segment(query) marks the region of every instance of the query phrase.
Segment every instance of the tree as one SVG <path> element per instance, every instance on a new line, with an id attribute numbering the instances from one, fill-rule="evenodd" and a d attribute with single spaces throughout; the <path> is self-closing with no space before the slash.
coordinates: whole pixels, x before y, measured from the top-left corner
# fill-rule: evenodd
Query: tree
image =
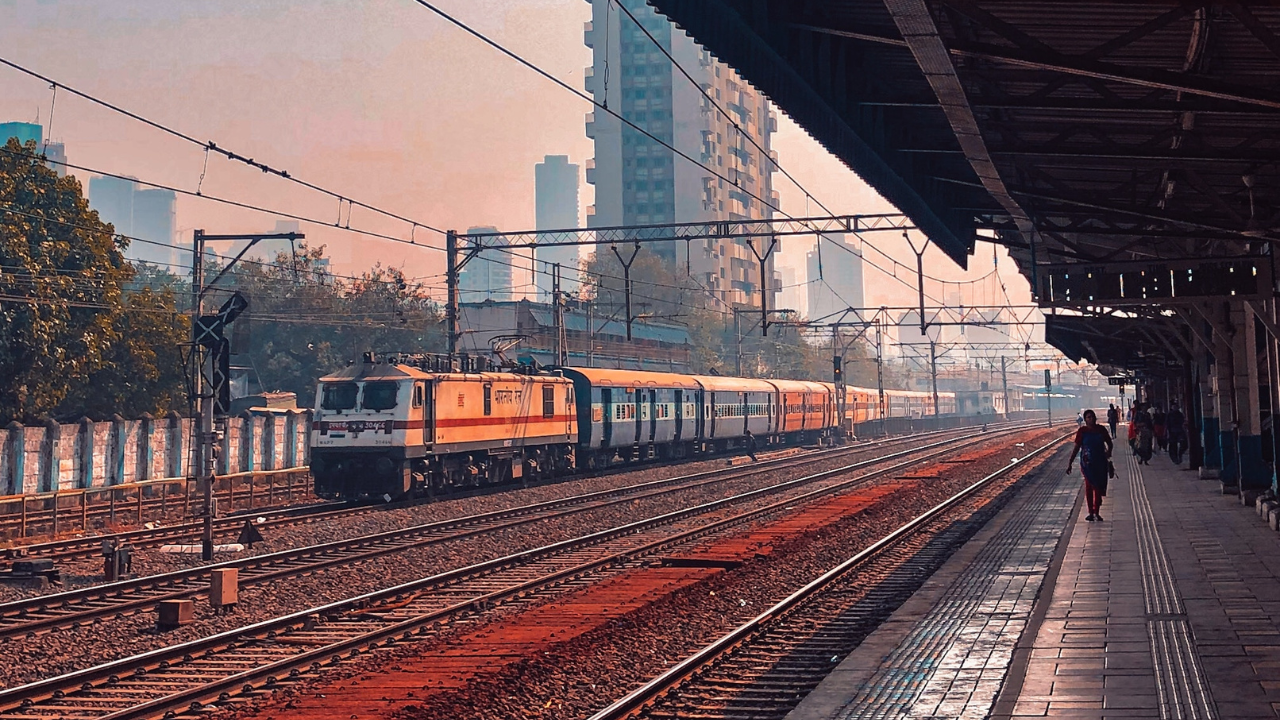
<path id="1" fill-rule="evenodd" d="M 116 412 L 133 415 L 172 408 L 182 389 L 178 344 L 186 336 L 186 318 L 176 317 L 171 293 L 126 294 L 125 287 L 135 274 L 122 255 L 127 243 L 87 205 L 80 183 L 73 176 L 59 177 L 37 157 L 34 142 L 24 146 L 11 139 L 0 151 L 0 423 L 16 420 L 32 422 L 51 413 L 69 419 L 86 414 L 104 418 Z"/>
<path id="2" fill-rule="evenodd" d="M 422 285 L 412 283 L 398 270 L 378 266 L 354 279 L 338 279 L 328 272 L 323 249 L 301 245 L 297 253 L 281 253 L 270 262 L 244 262 L 234 267 L 209 295 L 216 303 L 237 289 L 250 300 L 248 310 L 233 326 L 232 341 L 233 365 L 245 366 L 262 390 L 295 392 L 301 405 L 311 404 L 319 378 L 359 358 L 363 352 L 444 352 L 446 344 L 441 313 Z M 212 265 L 205 274 L 213 279 L 221 268 Z"/>

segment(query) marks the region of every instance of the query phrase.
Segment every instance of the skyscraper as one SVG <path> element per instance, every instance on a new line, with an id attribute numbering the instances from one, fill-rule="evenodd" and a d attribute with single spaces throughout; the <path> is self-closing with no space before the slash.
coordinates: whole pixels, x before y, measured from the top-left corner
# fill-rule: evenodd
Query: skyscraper
<path id="1" fill-rule="evenodd" d="M 37 153 L 43 153 L 51 162 L 45 164 L 61 176 L 65 176 L 67 168 L 65 166 L 66 156 L 64 143 L 52 141 L 45 141 L 43 137 L 43 125 L 34 123 L 10 122 L 0 124 L 0 146 L 6 144 L 10 138 L 16 138 L 21 145 L 30 142 L 36 143 Z"/>
<path id="2" fill-rule="evenodd" d="M 41 145 L 43 138 L 43 128 L 40 124 L 17 122 L 0 123 L 0 144 L 4 144 L 11 138 L 16 138 L 21 145 L 33 141 L 37 146 Z"/>
<path id="3" fill-rule="evenodd" d="M 535 165 L 536 230 L 555 230 L 578 227 L 579 165 L 569 163 L 568 155 L 547 155 L 543 162 Z M 534 277 L 540 303 L 551 301 L 552 286 L 551 265 L 557 263 L 561 266 L 562 292 L 576 292 L 578 285 L 578 270 L 579 252 L 576 246 L 536 248 L 534 252 Z"/>
<path id="4" fill-rule="evenodd" d="M 89 182 L 89 200 L 91 208 L 97 211 L 101 220 L 113 225 L 116 233 L 139 239 L 131 241 L 125 252 L 125 258 L 159 265 L 172 269 L 179 266 L 175 243 L 175 216 L 176 195 L 173 191 L 156 189 L 142 189 L 132 180 L 103 176 L 91 178 Z"/>
<path id="5" fill-rule="evenodd" d="M 498 302 L 513 301 L 513 278 L 512 273 L 515 256 L 502 250 L 494 249 L 482 251 L 464 265 L 459 274 L 459 288 L 460 302 L 469 302 L 473 303 L 491 300 Z M 467 234 L 484 233 L 498 233 L 497 227 L 489 226 L 468 227 Z M 502 241 L 487 240 L 484 247 L 495 247 L 501 245 Z"/>
<path id="6" fill-rule="evenodd" d="M 864 305 L 863 270 L 861 248 L 846 241 L 846 236 L 842 234 L 829 234 L 822 236 L 821 247 L 809 252 L 807 256 L 808 290 L 808 318 L 813 319 L 823 318 L 851 307 L 861 309 Z M 831 320 L 839 319 L 831 316 Z"/>
<path id="7" fill-rule="evenodd" d="M 593 18 L 586 28 L 585 43 L 593 49 L 593 66 L 587 70 L 586 87 L 596 100 L 703 165 L 695 164 L 601 110 L 587 115 L 587 135 L 595 141 L 595 157 L 587 163 L 586 180 L 595 186 L 596 204 L 587 211 L 589 227 L 770 218 L 778 202 L 771 183 L 775 164 L 770 144 L 777 120 L 765 98 L 642 0 L 592 0 Z M 650 245 L 651 249 L 682 270 L 687 261 L 691 275 L 720 301 L 730 304 L 760 305 L 762 285 L 775 294 L 777 287 L 771 260 L 762 279 L 759 264 L 746 241 L 729 238 Z M 621 2 L 680 65 L 678 69 L 640 28 L 616 6 Z M 727 119 L 702 95 L 702 88 L 733 118 Z M 680 67 L 695 79 L 696 85 L 683 76 Z M 716 177 L 708 167 L 729 179 Z"/>

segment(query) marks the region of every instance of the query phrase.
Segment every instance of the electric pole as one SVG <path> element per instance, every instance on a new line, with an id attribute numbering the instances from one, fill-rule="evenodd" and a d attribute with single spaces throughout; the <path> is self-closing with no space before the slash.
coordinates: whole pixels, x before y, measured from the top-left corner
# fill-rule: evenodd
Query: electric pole
<path id="1" fill-rule="evenodd" d="M 1006 357 L 1002 355 L 1001 358 L 1001 365 L 1002 387 L 1006 418 L 1011 411 L 1009 400 L 1006 363 Z"/>
<path id="2" fill-rule="evenodd" d="M 243 258 L 259 240 L 272 239 L 288 240 L 292 243 L 306 237 L 300 233 L 211 235 L 198 228 L 194 231 L 193 246 L 191 328 L 192 332 L 191 396 L 196 412 L 196 424 L 192 452 L 195 478 L 202 497 L 202 560 L 213 560 L 213 526 L 217 512 L 214 494 L 217 444 L 224 435 L 230 403 L 230 343 L 225 334 L 226 326 L 232 323 L 248 306 L 248 301 L 237 291 L 212 315 L 203 315 L 203 300 L 206 293 Z M 203 269 L 204 251 L 208 241 L 247 241 L 246 246 L 220 270 L 210 282 L 205 282 Z M 209 366 L 210 380 L 206 389 L 205 374 L 206 362 Z"/>
<path id="3" fill-rule="evenodd" d="M 449 359 L 451 365 L 457 353 L 457 342 L 459 338 L 458 323 L 459 309 L 458 237 L 456 231 L 450 230 L 446 234 L 446 273 L 447 295 L 446 320 L 448 340 L 447 345 Z"/>
<path id="4" fill-rule="evenodd" d="M 877 319 L 876 332 L 876 352 L 877 380 L 879 416 L 882 421 L 886 415 L 885 393 L 884 389 L 883 366 L 882 319 Z"/>
<path id="5" fill-rule="evenodd" d="M 563 306 L 561 292 L 561 267 L 560 263 L 554 263 L 552 276 L 553 286 L 552 296 L 556 339 L 556 365 L 562 367 L 566 365 L 566 334 L 563 316 Z"/>
<path id="6" fill-rule="evenodd" d="M 938 415 L 938 409 L 939 397 L 937 379 L 936 352 L 936 343 L 930 340 L 930 351 L 931 371 L 934 415 Z"/>
<path id="7" fill-rule="evenodd" d="M 211 456 L 213 441 L 212 406 L 204 390 L 204 363 L 206 354 L 198 338 L 199 319 L 203 314 L 203 298 L 204 288 L 203 265 L 205 245 L 203 229 L 195 229 L 193 239 L 192 294 L 191 321 L 192 343 L 192 386 L 195 403 L 196 421 L 195 441 L 193 450 L 194 470 L 198 490 L 202 497 L 202 559 L 207 561 L 213 559 L 213 520 L 215 515 Z"/>

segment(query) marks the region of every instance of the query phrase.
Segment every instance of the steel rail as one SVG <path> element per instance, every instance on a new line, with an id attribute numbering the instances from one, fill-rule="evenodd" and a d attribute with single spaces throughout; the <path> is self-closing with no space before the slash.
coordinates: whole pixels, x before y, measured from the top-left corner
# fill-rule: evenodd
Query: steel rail
<path id="1" fill-rule="evenodd" d="M 486 576 L 621 538 L 644 542 L 643 532 L 700 515 L 786 488 L 829 478 L 925 449 L 906 450 L 889 457 L 864 461 L 627 524 L 458 569 L 203 638 L 59 676 L 0 691 L 0 715 L 10 717 L 29 709 L 35 717 L 48 712 L 47 701 L 75 702 L 74 694 L 112 688 L 132 677 L 165 675 L 164 684 L 191 684 L 190 676 L 178 667 L 251 646 L 256 659 L 240 670 L 99 716 L 85 707 L 86 716 L 125 720 L 201 708 L 212 698 L 227 701 L 233 692 L 252 694 L 257 686 L 273 687 L 283 679 L 342 661 L 340 657 L 430 632 L 428 626 L 455 615 L 491 607 L 493 603 L 520 597 L 533 591 L 684 542 L 705 537 L 824 496 L 861 487 L 880 477 L 944 456 L 967 446 L 968 436 L 935 444 L 952 446 L 884 467 L 754 509 L 591 558 L 574 565 L 494 589 L 492 581 L 479 583 L 484 590 L 431 610 L 369 629 L 367 625 L 380 619 L 370 607 L 382 603 L 403 603 L 404 598 L 436 589 L 446 598 L 451 584 Z M 263 663 L 258 660 L 274 648 L 285 651 L 306 645 L 281 645 L 282 633 L 315 631 L 320 626 L 349 631 L 349 636 Z M 348 618 L 353 626 L 316 625 L 332 618 Z M 992 440 L 1024 429 L 1012 429 L 984 436 Z M 235 664 L 230 658 L 218 658 L 218 665 Z M 65 714 L 69 706 L 58 706 Z"/>
<path id="2" fill-rule="evenodd" d="M 621 488 L 596 491 L 503 510 L 487 512 L 319 544 L 201 566 L 0 604 L 0 640 L 34 635 L 57 628 L 78 626 L 100 618 L 146 611 L 162 600 L 180 599 L 202 592 L 213 569 L 236 568 L 241 574 L 241 588 L 430 545 L 511 528 L 542 520 L 654 496 L 679 492 L 711 483 L 732 481 L 829 458 L 857 454 L 881 448 L 860 445 L 823 451 L 818 459 L 811 454 L 784 457 L 764 463 L 709 470 L 678 477 L 648 481 Z M 953 442 L 982 436 L 979 432 L 942 440 L 862 462 L 873 462 L 919 452 Z M 899 438 L 891 444 L 909 443 L 920 438 Z"/>
<path id="3" fill-rule="evenodd" d="M 977 481 L 899 527 L 848 559 L 824 573 L 765 611 L 672 667 L 662 674 L 592 716 L 588 720 L 619 720 L 632 717 L 662 697 L 673 691 L 719 660 L 741 648 L 760 632 L 797 609 L 836 581 L 920 529 L 929 522 L 956 506 L 978 490 L 1016 468 L 1025 466 L 1027 461 L 1057 447 L 1068 435 L 1063 435 Z"/>
<path id="4" fill-rule="evenodd" d="M 201 528 L 186 522 L 148 528 L 141 528 L 114 533 L 107 533 L 5 547 L 0 553 L 22 553 L 25 557 L 69 560 L 99 555 L 104 542 L 125 541 L 135 548 L 153 547 L 189 538 L 197 538 Z M 266 528 L 299 524 L 307 524 L 360 513 L 415 505 L 428 500 L 424 498 L 387 504 L 356 504 L 344 502 L 320 503 L 255 511 L 251 509 L 215 521 L 215 533 L 222 538 L 234 535 L 246 520 L 256 517 L 267 517 L 267 522 L 260 526 Z M 589 478 L 681 464 L 686 461 L 656 462 L 621 465 L 598 471 L 574 475 L 573 479 Z M 872 447 L 900 442 L 906 437 L 939 436 L 969 430 L 973 427 L 958 427 L 905 436 L 898 436 L 863 442 L 822 452 L 846 450 L 852 447 Z M 492 486 L 485 488 L 456 492 L 439 499 L 452 499 L 508 490 L 513 486 Z M 1017 423 L 997 423 L 989 427 L 996 429 Z M 712 460 L 721 455 L 707 455 L 699 460 Z"/>

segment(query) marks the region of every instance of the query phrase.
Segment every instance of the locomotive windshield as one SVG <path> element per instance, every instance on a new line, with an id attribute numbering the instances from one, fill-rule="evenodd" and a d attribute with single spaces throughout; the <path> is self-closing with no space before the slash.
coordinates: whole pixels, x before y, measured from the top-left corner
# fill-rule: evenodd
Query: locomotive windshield
<path id="1" fill-rule="evenodd" d="M 333 410 L 337 411 L 353 409 L 356 405 L 358 390 L 358 384 L 350 382 L 342 383 L 323 383 L 322 408 L 326 410 Z"/>
<path id="2" fill-rule="evenodd" d="M 366 411 L 379 411 L 393 409 L 397 403 L 398 383 L 385 381 L 365 382 L 362 409 Z"/>

